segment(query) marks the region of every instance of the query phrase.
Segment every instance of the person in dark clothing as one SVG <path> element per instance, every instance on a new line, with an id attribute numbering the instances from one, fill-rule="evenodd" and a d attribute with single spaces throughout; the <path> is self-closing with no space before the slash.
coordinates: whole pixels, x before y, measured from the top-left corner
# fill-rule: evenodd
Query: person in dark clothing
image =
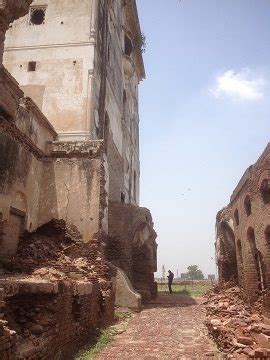
<path id="1" fill-rule="evenodd" d="M 172 294 L 172 290 L 171 286 L 173 282 L 174 275 L 170 270 L 168 271 L 169 275 L 167 276 L 168 280 L 168 285 L 170 294 Z"/>

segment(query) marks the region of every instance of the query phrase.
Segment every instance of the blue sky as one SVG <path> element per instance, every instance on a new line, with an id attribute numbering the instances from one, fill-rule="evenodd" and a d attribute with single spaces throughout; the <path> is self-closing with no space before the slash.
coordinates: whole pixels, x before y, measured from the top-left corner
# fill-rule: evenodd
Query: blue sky
<path id="1" fill-rule="evenodd" d="M 162 264 L 174 271 L 185 272 L 187 265 L 196 264 L 207 274 L 215 272 L 216 268 L 214 258 L 215 220 L 216 212 L 228 203 L 230 195 L 245 170 L 250 164 L 254 163 L 268 143 L 270 130 L 270 110 L 269 103 L 270 85 L 270 48 L 269 44 L 270 24 L 270 0 L 137 0 L 142 31 L 146 34 L 147 48 L 144 56 L 147 79 L 140 85 L 141 149 L 141 205 L 147 207 L 151 210 L 158 235 L 158 269 L 160 275 Z"/>

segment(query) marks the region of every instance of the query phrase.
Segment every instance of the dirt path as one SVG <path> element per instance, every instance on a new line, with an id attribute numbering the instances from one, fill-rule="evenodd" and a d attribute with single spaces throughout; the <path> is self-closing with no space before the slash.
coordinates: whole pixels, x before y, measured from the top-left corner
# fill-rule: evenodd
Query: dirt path
<path id="1" fill-rule="evenodd" d="M 116 335 L 114 339 L 100 354 L 97 358 L 98 360 L 113 359 L 125 360 L 134 359 L 140 360 L 161 359 L 219 359 L 218 351 L 215 345 L 207 335 L 207 331 L 204 325 L 205 311 L 199 300 L 187 297 L 172 295 L 162 295 L 149 305 L 140 313 L 135 315 L 129 322 L 126 330 L 121 334 Z"/>

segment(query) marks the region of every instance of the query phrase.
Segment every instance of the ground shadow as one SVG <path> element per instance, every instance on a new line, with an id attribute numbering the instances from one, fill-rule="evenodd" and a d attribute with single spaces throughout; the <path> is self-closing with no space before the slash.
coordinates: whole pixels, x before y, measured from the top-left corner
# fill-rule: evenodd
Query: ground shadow
<path id="1" fill-rule="evenodd" d="M 193 298 L 195 297 L 179 294 L 174 293 L 172 294 L 165 294 L 159 293 L 158 296 L 145 306 L 146 309 L 161 307 L 161 308 L 184 307 L 192 306 L 200 304 L 200 298 Z"/>

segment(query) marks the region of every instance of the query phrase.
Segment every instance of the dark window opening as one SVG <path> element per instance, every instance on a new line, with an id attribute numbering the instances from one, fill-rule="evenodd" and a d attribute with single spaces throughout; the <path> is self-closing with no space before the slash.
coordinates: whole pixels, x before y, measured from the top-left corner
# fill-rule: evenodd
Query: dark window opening
<path id="1" fill-rule="evenodd" d="M 135 170 L 134 172 L 133 187 L 134 199 L 136 203 L 137 200 L 137 178 Z"/>
<path id="2" fill-rule="evenodd" d="M 241 242 L 239 239 L 237 242 L 237 249 L 239 257 L 241 264 L 243 263 L 243 259 L 242 248 Z"/>
<path id="3" fill-rule="evenodd" d="M 260 189 L 261 195 L 265 204 L 269 204 L 270 202 L 270 190 L 269 181 L 266 179 L 264 179 L 261 184 Z"/>
<path id="4" fill-rule="evenodd" d="M 125 203 L 125 195 L 122 191 L 121 193 L 121 202 L 124 203 Z"/>
<path id="5" fill-rule="evenodd" d="M 44 24 L 45 20 L 45 15 L 46 9 L 44 8 L 34 8 L 31 10 L 30 19 L 30 24 L 37 25 L 39 25 Z"/>
<path id="6" fill-rule="evenodd" d="M 107 52 L 107 59 L 109 65 L 110 63 L 110 45 L 108 45 Z"/>
<path id="7" fill-rule="evenodd" d="M 32 61 L 28 63 L 28 72 L 31 72 L 36 71 L 36 62 L 34 61 Z"/>
<path id="8" fill-rule="evenodd" d="M 264 272 L 263 259 L 261 254 L 256 245 L 255 235 L 254 228 L 250 227 L 247 232 L 247 237 L 252 258 L 250 259 L 253 263 L 255 268 L 257 278 L 257 282 L 258 290 L 263 291 L 265 288 L 265 276 Z"/>
<path id="9" fill-rule="evenodd" d="M 129 37 L 125 35 L 125 54 L 129 56 L 130 56 L 133 50 L 133 46 L 131 41 Z"/>
<path id="10" fill-rule="evenodd" d="M 239 213 L 237 209 L 236 209 L 234 213 L 234 216 L 236 224 L 239 225 Z"/>
<path id="11" fill-rule="evenodd" d="M 126 103 L 127 99 L 126 92 L 124 89 L 123 94 L 123 115 L 124 119 L 126 115 Z"/>
<path id="12" fill-rule="evenodd" d="M 245 200 L 244 201 L 244 202 L 245 211 L 247 215 L 248 217 L 251 213 L 251 201 L 249 196 L 246 196 Z"/>
<path id="13" fill-rule="evenodd" d="M 270 245 L 270 225 L 268 225 L 265 230 L 265 238 L 268 245 Z"/>
<path id="14" fill-rule="evenodd" d="M 127 99 L 126 92 L 124 89 L 123 94 L 123 103 L 125 103 Z"/>
<path id="15" fill-rule="evenodd" d="M 82 317 L 82 305 L 80 297 L 78 295 L 74 295 L 76 296 L 73 296 L 72 305 L 72 311 L 73 319 L 76 321 L 80 321 Z"/>
<path id="16" fill-rule="evenodd" d="M 108 150 L 109 136 L 110 124 L 110 120 L 108 115 L 106 111 L 105 118 L 104 135 L 104 147 L 105 153 L 106 155 Z"/>

